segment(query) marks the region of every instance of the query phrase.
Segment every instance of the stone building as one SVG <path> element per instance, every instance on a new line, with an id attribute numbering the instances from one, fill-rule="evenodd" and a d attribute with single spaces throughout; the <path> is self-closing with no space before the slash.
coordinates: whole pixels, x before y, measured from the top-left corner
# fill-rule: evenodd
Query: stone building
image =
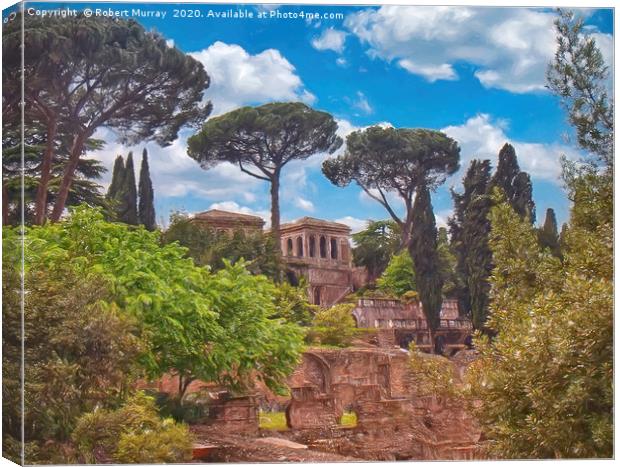
<path id="1" fill-rule="evenodd" d="M 358 301 L 356 306 L 352 313 L 358 328 L 374 328 L 380 331 L 378 335 L 384 345 L 398 345 L 406 349 L 413 340 L 420 349 L 427 350 L 432 349 L 428 325 L 420 301 L 405 302 L 395 299 L 361 297 Z M 466 342 L 472 331 L 472 325 L 470 320 L 459 316 L 458 309 L 458 304 L 456 300 L 447 299 L 443 301 L 440 313 L 439 327 L 436 331 L 434 346 L 436 352 L 441 353 L 445 351 L 453 352 L 467 347 Z"/>
<path id="2" fill-rule="evenodd" d="M 310 301 L 314 304 L 327 307 L 337 303 L 345 296 L 361 285 L 363 273 L 357 268 L 353 268 L 351 250 L 349 239 L 351 230 L 347 225 L 308 217 L 304 217 L 296 221 L 284 224 L 280 226 L 282 256 L 287 268 L 287 279 L 294 284 L 298 283 L 302 276 L 307 284 Z"/>
<path id="3" fill-rule="evenodd" d="M 233 233 L 236 230 L 241 230 L 246 233 L 255 233 L 262 232 L 265 223 L 263 219 L 256 216 L 213 209 L 196 214 L 192 217 L 191 222 L 201 226 L 221 232 Z"/>

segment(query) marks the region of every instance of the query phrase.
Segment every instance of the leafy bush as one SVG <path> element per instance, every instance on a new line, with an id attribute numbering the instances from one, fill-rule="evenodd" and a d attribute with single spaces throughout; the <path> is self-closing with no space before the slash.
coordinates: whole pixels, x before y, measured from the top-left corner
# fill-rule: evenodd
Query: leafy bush
<path id="1" fill-rule="evenodd" d="M 82 277 L 101 276 L 109 285 L 113 302 L 140 323 L 146 346 L 139 359 L 149 377 L 156 378 L 165 373 L 177 374 L 182 378 L 181 392 L 195 379 L 219 382 L 237 391 L 249 386 L 250 375 L 258 376 L 273 390 L 282 390 L 284 380 L 298 361 L 302 343 L 302 332 L 297 326 L 272 317 L 279 313 L 274 301 L 276 286 L 264 276 L 250 274 L 241 260 L 234 265 L 224 260 L 224 268 L 212 274 L 208 268 L 196 266 L 186 255 L 187 250 L 174 243 L 161 245 L 158 233 L 107 222 L 98 210 L 80 207 L 71 211 L 70 217 L 62 222 L 27 229 L 27 267 L 33 269 L 39 264 L 70 264 Z"/>
<path id="2" fill-rule="evenodd" d="M 321 309 L 316 315 L 313 321 L 313 326 L 306 338 L 311 342 L 317 341 L 321 344 L 345 347 L 349 345 L 357 332 L 355 320 L 351 314 L 356 305 L 351 304 L 339 304 L 327 309 Z"/>
<path id="3" fill-rule="evenodd" d="M 255 274 L 263 274 L 271 278 L 275 278 L 278 270 L 274 251 L 272 238 L 261 231 L 255 232 L 246 232 L 240 229 L 232 233 L 220 232 L 192 222 L 190 217 L 182 213 L 176 213 L 171 216 L 171 223 L 167 230 L 162 234 L 161 241 L 165 244 L 176 242 L 187 249 L 187 253 L 198 266 L 209 266 L 214 272 L 225 267 L 225 260 L 234 263 L 244 260 L 249 271 Z"/>
<path id="4" fill-rule="evenodd" d="M 176 423 L 170 418 L 160 419 L 153 398 L 139 392 L 128 399 L 124 406 L 117 410 L 98 410 L 84 415 L 79 419 L 72 438 L 77 448 L 80 461 L 84 463 L 114 462 L 119 463 L 176 463 L 191 460 L 192 446 L 192 438 L 186 425 Z"/>
<path id="5" fill-rule="evenodd" d="M 23 421 L 26 439 L 30 441 L 26 454 L 26 463 L 43 462 L 66 462 L 59 444 L 67 442 L 79 416 L 97 406 L 110 407 L 119 403 L 139 373 L 136 360 L 143 347 L 143 342 L 135 335 L 136 321 L 110 300 L 109 283 L 98 274 L 79 276 L 72 265 L 59 262 L 53 264 L 29 263 L 24 278 L 26 289 L 24 308 L 25 344 L 26 359 L 24 397 L 25 409 Z M 21 347 L 20 335 L 21 321 L 19 302 L 20 277 L 9 255 L 19 253 L 18 238 L 15 231 L 4 229 L 3 248 L 5 256 L 3 263 L 3 430 L 5 444 L 11 445 L 9 438 L 21 439 L 21 424 L 19 370 Z"/>
<path id="6" fill-rule="evenodd" d="M 407 292 L 416 291 L 415 272 L 414 274 L 413 262 L 408 251 L 406 250 L 398 254 L 392 256 L 388 265 L 382 275 L 377 281 L 378 288 L 385 293 L 391 294 L 399 298 Z"/>

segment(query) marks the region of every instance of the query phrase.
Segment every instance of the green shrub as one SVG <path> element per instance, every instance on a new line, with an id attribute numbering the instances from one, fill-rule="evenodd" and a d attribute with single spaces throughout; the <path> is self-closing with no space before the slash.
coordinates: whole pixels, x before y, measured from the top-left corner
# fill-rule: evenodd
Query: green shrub
<path id="1" fill-rule="evenodd" d="M 310 342 L 317 342 L 321 344 L 343 347 L 350 345 L 353 338 L 356 334 L 356 323 L 351 313 L 355 306 L 352 304 L 339 304 L 327 309 L 320 310 L 316 315 L 313 321 L 313 327 L 307 334 L 307 340 Z"/>
<path id="2" fill-rule="evenodd" d="M 112 462 L 123 463 L 147 463 L 182 462 L 191 460 L 192 438 L 186 425 L 176 423 L 171 418 L 161 419 L 158 414 L 154 400 L 140 391 L 130 398 L 124 406 L 115 411 L 99 410 L 86 414 L 79 419 L 72 436 L 81 462 L 88 463 Z"/>

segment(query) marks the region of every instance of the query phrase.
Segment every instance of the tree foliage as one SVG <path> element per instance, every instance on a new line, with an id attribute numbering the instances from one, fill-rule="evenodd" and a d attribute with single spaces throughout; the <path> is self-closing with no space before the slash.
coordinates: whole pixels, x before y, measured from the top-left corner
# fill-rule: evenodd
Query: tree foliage
<path id="1" fill-rule="evenodd" d="M 134 225 L 138 225 L 137 198 L 137 193 L 133 160 L 133 156 L 132 152 L 129 152 L 125 164 L 123 176 L 118 196 L 119 203 L 117 207 L 118 220 L 127 224 Z"/>
<path id="2" fill-rule="evenodd" d="M 521 171 L 517 159 L 516 153 L 514 147 L 507 142 L 501 149 L 498 156 L 498 162 L 496 170 L 491 180 L 491 186 L 500 188 L 504 193 L 507 200 L 514 210 L 520 215 L 532 223 L 536 220 L 535 209 L 535 205 L 532 196 L 532 186 L 529 174 Z"/>
<path id="3" fill-rule="evenodd" d="M 138 216 L 139 224 L 144 225 L 147 230 L 152 231 L 156 229 L 156 217 L 154 203 L 154 195 L 148 161 L 148 154 L 146 149 L 144 149 L 142 158 L 139 181 L 139 195 Z"/>
<path id="4" fill-rule="evenodd" d="M 214 272 L 221 269 L 225 266 L 224 259 L 234 264 L 242 259 L 246 261 L 246 268 L 254 274 L 262 274 L 275 279 L 277 268 L 272 239 L 265 236 L 261 231 L 253 233 L 237 230 L 232 233 L 220 232 L 200 225 L 192 221 L 190 217 L 182 213 L 174 213 L 171 217 L 170 227 L 162 235 L 162 242 L 166 244 L 176 242 L 187 249 L 188 254 L 197 266 L 209 266 Z"/>
<path id="5" fill-rule="evenodd" d="M 539 244 L 543 248 L 548 248 L 552 253 L 554 255 L 561 258 L 561 253 L 560 242 L 557 225 L 557 222 L 554 210 L 548 207 L 543 225 L 537 230 Z"/>
<path id="6" fill-rule="evenodd" d="M 297 362 L 301 343 L 301 332 L 296 326 L 270 317 L 276 315 L 275 287 L 265 276 L 253 276 L 246 270 L 243 261 L 233 265 L 226 262 L 223 269 L 213 274 L 206 268 L 195 266 L 192 260 L 186 257 L 186 250 L 174 244 L 161 245 L 158 233 L 103 221 L 101 213 L 81 207 L 75 210 L 67 221 L 28 230 L 28 262 L 56 263 L 60 261 L 73 264 L 84 278 L 96 272 L 111 284 L 113 302 L 138 322 L 147 345 L 139 360 L 149 376 L 154 378 L 166 373 L 179 374 L 181 394 L 193 379 L 218 382 L 240 392 L 247 386 L 249 376 L 254 375 L 276 390 L 282 389 L 283 379 Z"/>
<path id="7" fill-rule="evenodd" d="M 456 142 L 441 132 L 423 129 L 400 129 L 374 126 L 367 129 L 353 132 L 347 138 L 345 153 L 335 158 L 323 161 L 323 173 L 335 185 L 343 187 L 354 181 L 363 189 L 365 193 L 384 207 L 399 227 L 401 235 L 400 249 L 408 247 L 413 227 L 413 210 L 414 198 L 418 189 L 423 186 L 433 189 L 445 181 L 446 177 L 458 169 L 460 149 Z M 391 205 L 387 196 L 390 192 L 396 194 L 405 204 L 405 217 L 401 219 Z"/>
<path id="8" fill-rule="evenodd" d="M 412 259 L 417 289 L 426 319 L 431 333 L 439 327 L 440 314 L 443 300 L 442 294 L 443 278 L 439 270 L 440 262 L 437 247 L 437 231 L 435 223 L 435 218 L 432 208 L 429 190 L 423 185 L 419 190 L 414 204 L 412 217 L 414 228 L 411 244 L 409 248 L 409 252 Z"/>
<path id="9" fill-rule="evenodd" d="M 398 297 L 402 297 L 406 292 L 416 292 L 416 285 L 413 261 L 407 250 L 398 254 L 393 255 L 387 267 L 380 278 L 376 281 L 378 289 L 386 293 Z"/>
<path id="10" fill-rule="evenodd" d="M 61 262 L 33 262 L 28 261 L 24 281 L 26 289 L 24 308 L 25 343 L 24 430 L 28 445 L 26 463 L 48 462 L 63 463 L 67 460 L 62 455 L 61 444 L 67 442 L 79 416 L 87 411 L 116 404 L 127 394 L 130 385 L 140 373 L 136 360 L 145 345 L 136 335 L 137 324 L 134 318 L 112 302 L 108 284 L 98 273 L 85 277 L 77 274 L 72 266 Z M 4 439 L 21 440 L 21 427 L 19 370 L 21 350 L 21 315 L 19 294 L 21 283 L 15 260 L 5 255 L 3 263 L 3 429 Z M 3 250 L 17 256 L 19 238 L 14 230 L 4 229 Z M 19 458 L 19 452 L 8 453 L 12 459 Z"/>
<path id="11" fill-rule="evenodd" d="M 330 114 L 315 110 L 302 103 L 271 103 L 256 107 L 245 107 L 231 111 L 224 115 L 209 119 L 198 133 L 188 139 L 188 154 L 206 169 L 223 162 L 228 162 L 238 166 L 241 171 L 256 178 L 269 182 L 271 197 L 271 228 L 274 236 L 275 246 L 279 246 L 280 209 L 279 204 L 279 188 L 281 171 L 290 162 L 296 160 L 304 160 L 320 152 L 332 153 L 342 145 L 342 139 L 336 135 L 337 124 Z"/>
<path id="12" fill-rule="evenodd" d="M 140 463 L 181 463 L 190 461 L 192 457 L 192 437 L 186 425 L 176 423 L 170 418 L 162 420 L 158 415 L 154 399 L 138 391 L 128 399 L 123 406 L 115 410 L 97 410 L 83 415 L 78 421 L 72 437 L 77 449 L 77 460 L 81 463 L 121 463 L 125 464 Z"/>
<path id="13" fill-rule="evenodd" d="M 548 65 L 547 76 L 548 87 L 561 98 L 562 104 L 567 112 L 569 121 L 576 131 L 578 145 L 587 151 L 595 154 L 603 165 L 609 167 L 613 167 L 614 113 L 613 99 L 609 96 L 610 74 L 601 52 L 597 46 L 594 37 L 585 31 L 583 18 L 576 16 L 574 12 L 560 9 L 558 18 L 555 22 L 557 34 L 557 47 L 554 60 Z"/>
<path id="14" fill-rule="evenodd" d="M 51 144 L 45 154 L 47 160 L 51 160 L 56 132 L 69 138 L 68 160 L 64 166 L 55 202 L 50 217 L 53 221 L 59 220 L 64 211 L 76 170 L 88 139 L 101 127 L 114 128 L 123 143 L 153 140 L 162 145 L 168 145 L 175 139 L 181 126 L 204 121 L 211 109 L 210 103 L 202 104 L 203 92 L 209 85 L 209 79 L 201 63 L 174 47 L 168 47 L 165 39 L 155 32 L 147 32 L 137 21 L 103 17 L 87 17 L 81 15 L 64 18 L 29 15 L 8 23 L 3 38 L 3 65 L 9 74 L 21 71 L 22 22 L 23 18 L 24 80 L 16 81 L 25 83 L 24 96 L 27 106 L 37 110 L 32 120 L 45 119 L 44 141 Z"/>
<path id="15" fill-rule="evenodd" d="M 567 249 L 562 263 L 547 250 L 539 249 L 535 228 L 519 217 L 506 202 L 494 207 L 491 214 L 492 225 L 491 246 L 496 267 L 492 276 L 492 298 L 489 324 L 498 334 L 492 342 L 484 339 L 475 342 L 483 357 L 476 365 L 473 394 L 481 403 L 477 415 L 488 437 L 490 454 L 504 458 L 611 457 L 613 452 L 613 331 L 612 327 L 613 309 L 612 220 L 610 207 L 612 203 L 610 177 L 606 181 L 595 174 L 570 180 L 576 199 L 567 233 Z"/>
<path id="16" fill-rule="evenodd" d="M 386 220 L 380 221 L 369 221 L 366 229 L 352 235 L 354 244 L 353 251 L 353 261 L 356 266 L 365 267 L 368 272 L 370 282 L 375 281 L 384 271 L 388 265 L 392 256 L 397 253 L 400 242 L 400 233 L 398 225 L 394 221 Z"/>
<path id="17" fill-rule="evenodd" d="M 312 330 L 308 333 L 308 337 L 311 342 L 317 341 L 321 344 L 342 347 L 349 346 L 356 333 L 356 324 L 352 314 L 353 309 L 355 308 L 355 304 L 339 304 L 329 308 L 321 309 L 314 317 Z"/>

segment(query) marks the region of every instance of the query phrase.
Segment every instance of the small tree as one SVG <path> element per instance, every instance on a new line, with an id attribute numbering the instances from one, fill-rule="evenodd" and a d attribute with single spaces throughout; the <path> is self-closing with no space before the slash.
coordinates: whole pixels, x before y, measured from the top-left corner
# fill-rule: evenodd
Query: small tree
<path id="1" fill-rule="evenodd" d="M 280 247 L 280 200 L 279 196 L 280 178 L 282 170 L 291 161 L 304 159 L 321 152 L 332 153 L 342 145 L 342 139 L 336 135 L 337 124 L 330 114 L 314 110 L 302 103 L 271 103 L 256 107 L 244 107 L 208 120 L 199 132 L 188 139 L 188 155 L 200 163 L 203 168 L 208 169 L 222 162 L 228 162 L 238 166 L 241 171 L 253 177 L 269 182 L 271 198 L 271 227 L 276 249 Z"/>
<path id="2" fill-rule="evenodd" d="M 139 200 L 138 213 L 139 223 L 145 226 L 146 230 L 153 231 L 156 227 L 156 218 L 154 204 L 154 196 L 148 161 L 148 154 L 146 148 L 143 151 L 143 155 L 141 165 L 139 181 Z"/>
<path id="3" fill-rule="evenodd" d="M 349 345 L 356 333 L 356 323 L 351 313 L 356 306 L 352 304 L 339 304 L 330 308 L 322 309 L 317 313 L 313 321 L 313 327 L 310 336 L 318 339 L 321 344 L 345 347 Z"/>
<path id="4" fill-rule="evenodd" d="M 409 292 L 416 291 L 416 286 L 414 268 L 409 252 L 405 251 L 398 254 L 393 255 L 387 267 L 380 278 L 376 281 L 379 289 L 390 294 L 400 297 Z"/>
<path id="5" fill-rule="evenodd" d="M 380 221 L 369 221 L 366 229 L 352 235 L 354 244 L 353 251 L 353 261 L 356 266 L 364 266 L 368 272 L 370 282 L 375 281 L 384 271 L 388 265 L 392 257 L 398 250 L 400 242 L 400 234 L 398 225 L 394 221 L 386 220 Z"/>

